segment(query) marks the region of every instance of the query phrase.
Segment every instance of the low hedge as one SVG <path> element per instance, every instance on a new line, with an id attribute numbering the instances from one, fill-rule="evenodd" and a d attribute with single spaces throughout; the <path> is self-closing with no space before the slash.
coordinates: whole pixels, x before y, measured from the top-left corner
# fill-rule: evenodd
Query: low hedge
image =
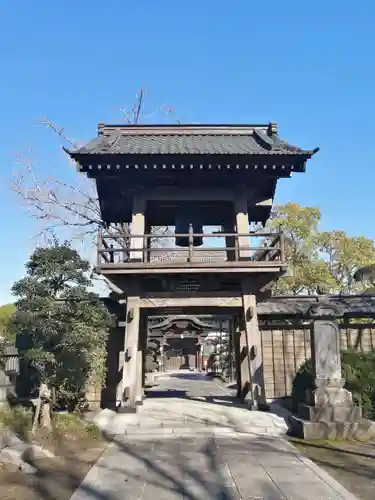
<path id="1" fill-rule="evenodd" d="M 351 392 L 355 403 L 363 408 L 363 413 L 366 418 L 375 419 L 375 352 L 365 353 L 361 353 L 353 351 L 342 351 L 341 358 L 343 378 L 346 379 L 345 388 Z M 315 388 L 314 383 L 314 378 L 311 360 L 307 360 L 300 368 L 296 374 L 293 382 L 292 393 L 292 401 L 293 411 L 297 411 L 299 403 L 311 403 L 312 392 Z"/>

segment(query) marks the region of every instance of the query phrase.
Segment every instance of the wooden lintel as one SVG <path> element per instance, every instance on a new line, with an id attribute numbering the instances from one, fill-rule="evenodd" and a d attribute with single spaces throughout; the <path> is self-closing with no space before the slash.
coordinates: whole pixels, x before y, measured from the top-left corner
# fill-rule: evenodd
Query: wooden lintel
<path id="1" fill-rule="evenodd" d="M 223 296 L 209 297 L 205 296 L 204 298 L 198 294 L 194 294 L 194 297 L 189 296 L 183 297 L 174 297 L 168 296 L 160 297 L 162 296 L 144 297 L 140 298 L 139 304 L 141 308 L 160 308 L 207 307 L 217 307 L 224 308 L 222 307 L 237 308 L 242 306 L 242 300 L 241 296 Z"/>
<path id="2" fill-rule="evenodd" d="M 215 267 L 206 267 L 208 266 L 197 267 L 189 265 L 175 265 L 170 267 L 166 265 L 158 267 L 151 265 L 146 266 L 141 264 L 135 265 L 124 264 L 102 265 L 97 268 L 97 272 L 104 275 L 115 274 L 123 275 L 128 274 L 190 274 L 194 273 L 201 274 L 214 274 L 218 273 L 225 274 L 231 274 L 236 273 L 243 274 L 256 273 L 260 274 L 265 273 L 278 273 L 283 272 L 285 266 L 279 264 L 277 265 L 267 266 L 263 264 L 261 265 L 252 267 L 248 266 L 228 267 L 229 266 Z"/>
<path id="3" fill-rule="evenodd" d="M 182 201 L 198 201 L 202 200 L 207 201 L 234 201 L 234 194 L 231 189 L 210 188 L 197 190 L 192 192 L 192 190 L 186 190 L 182 188 L 177 188 L 150 188 L 144 191 L 145 196 L 148 201 L 158 200 L 159 201 L 173 201 L 177 200 Z"/>

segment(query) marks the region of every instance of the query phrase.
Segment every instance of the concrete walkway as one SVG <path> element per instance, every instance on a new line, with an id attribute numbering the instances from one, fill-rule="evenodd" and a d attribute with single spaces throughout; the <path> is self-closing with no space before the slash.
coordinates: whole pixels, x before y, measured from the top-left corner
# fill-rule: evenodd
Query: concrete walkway
<path id="1" fill-rule="evenodd" d="M 231 391 L 216 381 L 209 381 L 197 374 L 183 374 L 179 373 L 160 378 L 158 385 L 140 410 L 139 415 L 104 415 L 100 423 L 105 428 L 111 443 L 74 495 L 71 500 L 173 500 L 248 499 L 333 500 L 342 499 L 352 500 L 355 498 L 323 471 L 301 455 L 292 445 L 283 439 L 286 428 L 285 421 L 273 414 L 249 411 L 236 405 L 233 400 Z"/>

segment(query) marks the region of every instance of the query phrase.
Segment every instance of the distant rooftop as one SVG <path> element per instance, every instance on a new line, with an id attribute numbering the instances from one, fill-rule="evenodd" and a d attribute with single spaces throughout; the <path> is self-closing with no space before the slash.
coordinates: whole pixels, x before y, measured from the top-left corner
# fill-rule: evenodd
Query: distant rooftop
<path id="1" fill-rule="evenodd" d="M 224 124 L 211 124 L 187 125 L 183 124 L 169 125 L 108 125 L 100 123 L 98 127 L 98 136 L 80 148 L 66 150 L 74 159 L 84 155 L 225 155 L 296 155 L 308 159 L 320 149 L 306 150 L 292 145 L 280 139 L 275 122 L 271 122 L 267 124 L 246 124 L 242 125 Z"/>

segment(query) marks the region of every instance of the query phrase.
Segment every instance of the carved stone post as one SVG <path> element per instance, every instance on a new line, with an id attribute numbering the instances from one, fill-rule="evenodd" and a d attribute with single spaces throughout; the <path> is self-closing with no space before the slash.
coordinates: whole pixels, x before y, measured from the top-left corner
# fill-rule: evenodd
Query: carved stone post
<path id="1" fill-rule="evenodd" d="M 334 311 L 321 307 L 310 313 L 314 319 L 312 342 L 312 359 L 313 363 L 316 388 L 313 393 L 314 404 L 316 408 L 328 407 L 332 409 L 352 404 L 352 396 L 350 392 L 344 389 L 345 381 L 342 377 L 340 346 L 340 332 L 339 327 L 335 319 Z"/>
<path id="2" fill-rule="evenodd" d="M 313 320 L 313 328 L 311 345 L 313 369 L 316 388 L 313 392 L 313 400 L 311 405 L 303 404 L 299 407 L 299 415 L 292 417 L 291 423 L 297 435 L 306 439 L 346 439 L 352 437 L 359 436 L 359 432 L 368 430 L 368 425 L 362 418 L 362 409 L 353 404 L 351 393 L 344 388 L 345 382 L 342 376 L 340 346 L 340 331 L 336 319 L 338 313 L 329 306 L 324 304 L 320 304 L 310 310 L 310 316 Z"/>

